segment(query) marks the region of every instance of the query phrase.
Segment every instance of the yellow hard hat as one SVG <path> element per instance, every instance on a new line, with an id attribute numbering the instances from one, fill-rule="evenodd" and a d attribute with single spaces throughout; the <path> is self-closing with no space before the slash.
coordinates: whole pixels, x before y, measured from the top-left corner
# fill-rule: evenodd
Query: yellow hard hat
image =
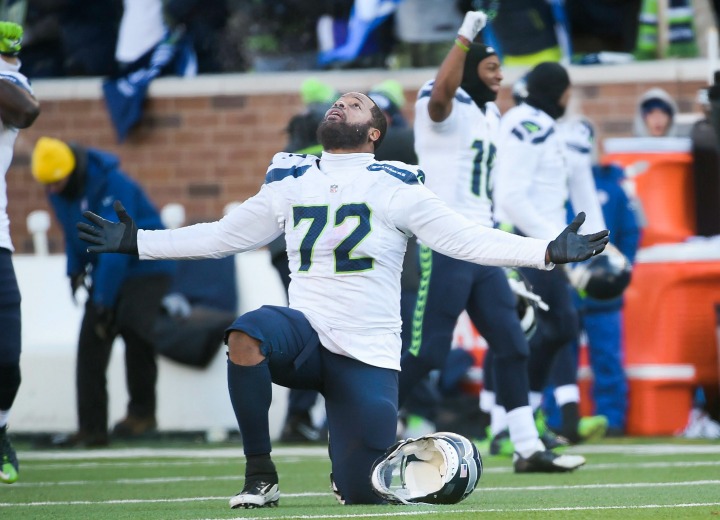
<path id="1" fill-rule="evenodd" d="M 60 140 L 48 137 L 41 137 L 37 142 L 32 153 L 31 162 L 31 171 L 36 180 L 43 184 L 50 184 L 61 180 L 69 176 L 75 168 L 76 162 L 75 156 L 71 149 L 67 144 Z"/>

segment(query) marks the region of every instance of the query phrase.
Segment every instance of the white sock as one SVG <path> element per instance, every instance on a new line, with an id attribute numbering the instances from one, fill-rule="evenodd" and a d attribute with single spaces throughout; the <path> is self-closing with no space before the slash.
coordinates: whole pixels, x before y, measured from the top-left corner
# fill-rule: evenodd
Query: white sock
<path id="1" fill-rule="evenodd" d="M 497 404 L 492 407 L 491 414 L 491 422 L 490 426 L 492 437 L 498 434 L 507 428 L 507 424 L 506 413 L 505 408 Z"/>
<path id="2" fill-rule="evenodd" d="M 537 451 L 546 449 L 540 440 L 535 424 L 531 406 L 522 406 L 507 412 L 506 416 L 511 440 L 513 443 L 515 451 L 525 458 L 528 457 Z"/>
<path id="3" fill-rule="evenodd" d="M 10 410 L 0 410 L 0 428 L 1 428 L 5 427 L 8 423 L 9 416 L 10 414 Z"/>
<path id="4" fill-rule="evenodd" d="M 529 403 L 533 411 L 535 411 L 539 409 L 542 403 L 542 393 L 540 392 L 531 391 L 529 394 Z"/>
<path id="5" fill-rule="evenodd" d="M 554 391 L 554 396 L 558 407 L 561 407 L 566 404 L 573 402 L 578 403 L 580 399 L 579 388 L 576 384 L 570 384 L 557 387 Z"/>
<path id="6" fill-rule="evenodd" d="M 494 392 L 483 389 L 480 393 L 479 403 L 479 407 L 483 412 L 490 413 L 493 407 L 496 403 L 495 394 Z"/>

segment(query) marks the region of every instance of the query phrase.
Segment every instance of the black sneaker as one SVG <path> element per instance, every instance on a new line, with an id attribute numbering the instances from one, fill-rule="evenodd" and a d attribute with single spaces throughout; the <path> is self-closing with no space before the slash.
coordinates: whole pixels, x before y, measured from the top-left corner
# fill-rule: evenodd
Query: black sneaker
<path id="1" fill-rule="evenodd" d="M 585 464 L 586 461 L 584 457 L 577 455 L 559 455 L 549 450 L 537 451 L 526 459 L 516 452 L 513 458 L 513 464 L 515 473 L 543 473 L 566 472 L 572 471 Z"/>
<path id="2" fill-rule="evenodd" d="M 494 456 L 498 456 L 511 457 L 514 452 L 514 445 L 510 439 L 508 430 L 503 430 L 493 437 L 490 442 L 489 453 Z"/>
<path id="3" fill-rule="evenodd" d="M 78 432 L 73 434 L 61 434 L 53 435 L 49 440 L 44 443 L 39 443 L 38 447 L 51 448 L 99 448 L 109 446 L 109 438 L 107 434 L 99 433 L 92 434 L 84 432 Z"/>
<path id="4" fill-rule="evenodd" d="M 557 435 L 548 429 L 539 435 L 539 437 L 542 442 L 547 450 L 553 450 L 559 448 L 563 448 L 569 446 L 570 444 L 569 440 L 564 437 L 560 435 Z"/>
<path id="5" fill-rule="evenodd" d="M 539 437 L 547 450 L 552 450 L 565 447 L 570 444 L 569 440 L 565 437 L 556 434 L 548 427 L 544 413 L 541 408 L 534 412 L 535 425 L 539 435 Z"/>
<path id="6" fill-rule="evenodd" d="M 321 429 L 316 428 L 313 424 L 309 414 L 300 414 L 294 415 L 288 417 L 281 433 L 280 441 L 290 443 L 314 443 L 323 441 Z"/>
<path id="7" fill-rule="evenodd" d="M 0 482 L 8 484 L 11 484 L 17 481 L 19 470 L 19 465 L 16 453 L 7 436 L 7 426 L 0 428 Z"/>
<path id="8" fill-rule="evenodd" d="M 232 509 L 241 508 L 247 509 L 267 507 L 277 507 L 280 495 L 278 484 L 260 480 L 247 481 L 242 491 L 230 499 L 229 503 Z"/>

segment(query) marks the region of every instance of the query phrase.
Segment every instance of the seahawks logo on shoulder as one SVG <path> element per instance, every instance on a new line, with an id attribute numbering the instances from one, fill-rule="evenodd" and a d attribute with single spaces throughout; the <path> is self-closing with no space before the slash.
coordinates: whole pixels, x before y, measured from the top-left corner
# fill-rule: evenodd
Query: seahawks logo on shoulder
<path id="1" fill-rule="evenodd" d="M 528 120 L 524 120 L 512 129 L 512 134 L 522 141 L 526 141 L 532 144 L 541 144 L 550 136 L 554 133 L 555 129 L 554 127 L 544 128 L 536 122 Z"/>
<path id="2" fill-rule="evenodd" d="M 522 123 L 521 121 L 521 125 L 528 133 L 532 133 L 537 132 L 542 128 L 539 125 L 534 122 L 530 121 L 523 121 Z"/>
<path id="3" fill-rule="evenodd" d="M 312 155 L 287 153 L 283 152 L 275 154 L 266 174 L 265 183 L 268 184 L 272 182 L 279 181 L 289 177 L 297 178 L 306 173 L 308 169 L 317 164 L 318 158 Z"/>

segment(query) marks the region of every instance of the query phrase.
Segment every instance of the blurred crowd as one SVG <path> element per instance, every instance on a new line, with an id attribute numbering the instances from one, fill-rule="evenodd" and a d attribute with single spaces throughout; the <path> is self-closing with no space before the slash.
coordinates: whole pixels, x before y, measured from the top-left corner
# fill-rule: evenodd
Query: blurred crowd
<path id="1" fill-rule="evenodd" d="M 183 68 L 181 74 L 351 68 L 385 68 L 437 66 L 444 55 L 444 48 L 465 12 L 481 8 L 489 14 L 488 30 L 482 35 L 487 44 L 494 45 L 505 65 L 530 65 L 545 60 L 579 63 L 601 63 L 669 57 L 689 57 L 698 55 L 698 37 L 707 24 L 715 25 L 711 17 L 696 17 L 691 0 L 673 0 L 665 12 L 659 12 L 658 2 L 647 0 L 483 0 L 319 0 L 314 2 L 249 0 L 39 0 L 9 0 L 3 3 L 3 18 L 19 22 L 25 27 L 23 69 L 29 79 L 41 78 L 118 75 L 149 56 L 158 45 L 169 42 L 185 44 L 193 66 Z M 716 0 L 704 8 L 718 14 Z M 659 41 L 659 34 L 667 34 L 667 42 Z M 176 68 L 163 73 L 179 73 Z"/>

